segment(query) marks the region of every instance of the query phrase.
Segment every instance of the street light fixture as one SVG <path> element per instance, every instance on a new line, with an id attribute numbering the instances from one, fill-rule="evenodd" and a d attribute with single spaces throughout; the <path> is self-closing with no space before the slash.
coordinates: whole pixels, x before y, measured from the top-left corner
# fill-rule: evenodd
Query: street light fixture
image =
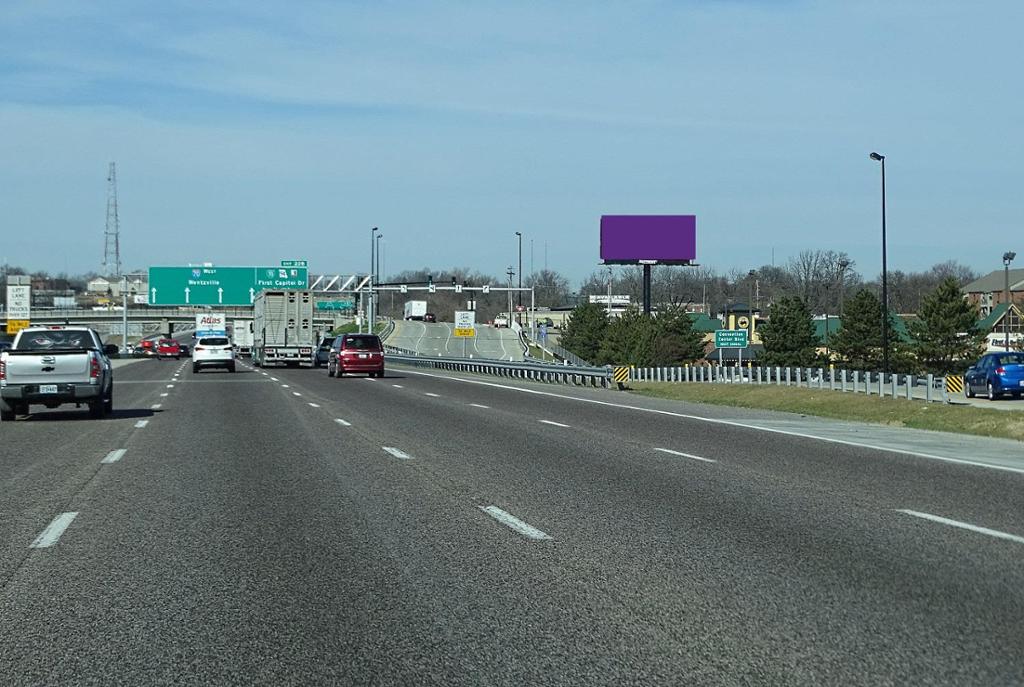
<path id="1" fill-rule="evenodd" d="M 1003 256 L 1005 287 L 1005 299 L 1008 306 L 1003 321 L 1005 345 L 1006 351 L 1010 352 L 1009 329 L 1010 309 L 1012 305 L 1011 296 L 1009 285 L 1009 265 L 1016 258 L 1016 253 L 1012 251 L 1004 252 Z"/>
<path id="2" fill-rule="evenodd" d="M 886 238 L 886 202 L 885 179 L 885 156 L 873 151 L 868 157 L 873 160 L 881 163 L 881 197 L 882 219 L 882 336 L 883 358 L 883 374 L 889 374 L 889 317 L 887 285 L 887 261 Z"/>

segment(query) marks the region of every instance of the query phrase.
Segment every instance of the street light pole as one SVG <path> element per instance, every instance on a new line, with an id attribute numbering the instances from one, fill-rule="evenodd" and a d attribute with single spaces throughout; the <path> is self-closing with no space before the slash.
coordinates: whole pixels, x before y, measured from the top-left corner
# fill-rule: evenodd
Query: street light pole
<path id="1" fill-rule="evenodd" d="M 122 337 L 122 352 L 127 356 L 128 348 L 127 305 L 128 275 L 126 274 L 122 276 L 122 322 L 123 326 Z"/>
<path id="2" fill-rule="evenodd" d="M 521 311 L 522 307 L 522 233 L 516 230 L 515 234 L 518 240 L 518 286 L 520 290 L 518 292 L 517 303 L 518 307 L 517 310 Z M 519 316 L 519 321 L 521 325 L 521 316 Z"/>
<path id="3" fill-rule="evenodd" d="M 886 201 L 885 178 L 885 156 L 873 151 L 868 157 L 881 163 L 882 248 L 882 336 L 883 358 L 883 373 L 889 374 L 889 315 L 887 291 L 887 261 L 886 238 Z"/>
<path id="4" fill-rule="evenodd" d="M 368 282 L 368 295 L 365 309 L 367 317 L 367 333 L 373 334 L 374 316 L 373 292 L 375 277 L 375 262 L 376 234 L 379 230 L 378 227 L 372 227 L 371 232 L 371 251 L 370 272 Z"/>
<path id="5" fill-rule="evenodd" d="M 515 274 L 515 269 L 510 265 L 507 270 L 508 280 L 509 285 L 508 294 L 509 323 L 510 325 L 513 320 L 513 300 L 512 295 L 513 277 Z"/>
<path id="6" fill-rule="evenodd" d="M 380 240 L 384 234 L 378 233 L 375 240 L 376 248 L 375 273 L 378 284 L 382 281 L 381 272 L 381 251 Z M 375 314 L 379 309 L 379 294 L 374 294 Z"/>
<path id="7" fill-rule="evenodd" d="M 1003 254 L 1004 272 L 1004 277 L 1005 299 L 1008 307 L 1003 319 L 1003 323 L 1005 344 L 1006 351 L 1010 352 L 1009 326 L 1010 310 L 1012 303 L 1009 285 L 1009 266 L 1016 256 L 1015 252 L 1009 251 Z"/>
<path id="8" fill-rule="evenodd" d="M 753 317 L 753 304 L 752 306 L 753 297 L 754 281 L 757 275 L 756 270 L 750 270 L 748 273 L 749 287 L 748 310 L 748 339 L 752 343 L 754 330 Z"/>

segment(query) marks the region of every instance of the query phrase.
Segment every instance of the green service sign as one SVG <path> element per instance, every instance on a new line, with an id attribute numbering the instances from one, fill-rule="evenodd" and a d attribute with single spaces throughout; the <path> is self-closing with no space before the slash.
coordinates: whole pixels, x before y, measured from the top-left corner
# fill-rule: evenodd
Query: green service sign
<path id="1" fill-rule="evenodd" d="M 149 306 L 187 305 L 251 305 L 257 293 L 265 289 L 308 289 L 308 270 L 304 267 L 235 267 L 202 266 L 198 267 L 150 267 L 149 272 Z"/>
<path id="2" fill-rule="evenodd" d="M 715 344 L 716 348 L 748 348 L 748 334 L 747 330 L 715 330 Z"/>

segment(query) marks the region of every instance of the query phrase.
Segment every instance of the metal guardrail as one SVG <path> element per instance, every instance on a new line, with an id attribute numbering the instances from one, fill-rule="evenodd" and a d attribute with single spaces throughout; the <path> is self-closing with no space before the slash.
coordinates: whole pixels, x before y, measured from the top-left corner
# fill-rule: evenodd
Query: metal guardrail
<path id="1" fill-rule="evenodd" d="M 610 367 L 583 367 L 536 362 L 507 362 L 477 359 L 433 357 L 417 355 L 408 351 L 386 346 L 386 360 L 398 363 L 429 368 L 494 375 L 503 377 L 553 383 L 606 388 L 611 385 L 612 371 Z"/>

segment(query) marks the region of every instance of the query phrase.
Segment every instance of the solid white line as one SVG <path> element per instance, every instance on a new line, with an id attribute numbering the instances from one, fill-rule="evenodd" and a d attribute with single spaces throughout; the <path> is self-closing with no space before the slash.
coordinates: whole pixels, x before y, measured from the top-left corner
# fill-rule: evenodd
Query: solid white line
<path id="1" fill-rule="evenodd" d="M 146 427 L 149 421 L 147 420 L 140 420 L 135 423 L 135 427 L 138 428 L 142 428 Z"/>
<path id="2" fill-rule="evenodd" d="M 314 403 L 310 402 L 307 404 L 311 407 L 315 408 L 319 408 L 320 406 L 321 405 Z"/>
<path id="3" fill-rule="evenodd" d="M 351 426 L 351 423 L 337 417 L 334 421 L 339 424 L 343 426 L 347 427 Z"/>
<path id="4" fill-rule="evenodd" d="M 501 509 L 494 506 L 479 506 L 480 510 L 486 513 L 499 522 L 505 525 L 511 529 L 531 539 L 538 540 L 549 540 L 553 538 L 546 533 L 530 525 Z"/>
<path id="5" fill-rule="evenodd" d="M 655 447 L 654 450 L 677 456 L 684 457 L 699 461 L 711 463 L 716 463 L 717 460 L 702 457 L 695 455 L 664 448 Z"/>
<path id="6" fill-rule="evenodd" d="M 383 449 L 386 452 L 397 458 L 405 460 L 411 460 L 413 457 L 404 452 L 399 449 L 392 447 L 384 446 Z"/>
<path id="7" fill-rule="evenodd" d="M 570 425 L 557 422 L 548 420 L 540 420 L 540 422 L 546 424 L 569 429 Z"/>
<path id="8" fill-rule="evenodd" d="M 122 458 L 126 452 L 126 449 L 119 449 L 109 452 L 108 455 L 103 459 L 102 459 L 101 463 L 108 464 L 116 462 Z"/>
<path id="9" fill-rule="evenodd" d="M 162 404 L 158 403 L 151 405 L 151 409 L 160 409 L 162 406 Z"/>
<path id="10" fill-rule="evenodd" d="M 490 406 L 475 403 L 471 403 L 467 405 L 469 405 L 473 407 L 484 409 L 490 409 Z"/>
<path id="11" fill-rule="evenodd" d="M 54 545 L 78 514 L 78 512 L 64 512 L 57 516 L 31 544 L 29 548 L 46 548 Z"/>
<path id="12" fill-rule="evenodd" d="M 294 396 L 299 397 L 302 395 L 301 393 L 297 392 L 292 392 Z"/>
<path id="13" fill-rule="evenodd" d="M 582 398 L 533 389 L 522 388 L 490 382 L 452 377 L 412 370 L 403 370 L 405 373 L 520 392 L 633 411 L 669 416 L 714 424 L 738 427 L 752 430 L 825 442 L 939 461 L 985 468 L 1019 474 L 1024 474 L 1024 468 L 1019 468 L 950 457 L 842 439 L 826 437 L 788 430 L 758 426 L 737 421 L 712 418 L 658 409 L 641 407 L 592 399 Z"/>
<path id="14" fill-rule="evenodd" d="M 391 385 L 395 388 L 405 388 L 401 385 L 395 384 Z"/>
<path id="15" fill-rule="evenodd" d="M 1019 536 L 955 520 L 922 512 L 905 509 L 896 509 L 898 512 L 915 517 L 936 522 L 1002 539 L 1024 544 L 1024 537 Z"/>
<path id="16" fill-rule="evenodd" d="M 440 395 L 435 393 L 426 392 L 424 395 L 431 397 L 436 397 L 434 398 L 440 397 Z"/>

